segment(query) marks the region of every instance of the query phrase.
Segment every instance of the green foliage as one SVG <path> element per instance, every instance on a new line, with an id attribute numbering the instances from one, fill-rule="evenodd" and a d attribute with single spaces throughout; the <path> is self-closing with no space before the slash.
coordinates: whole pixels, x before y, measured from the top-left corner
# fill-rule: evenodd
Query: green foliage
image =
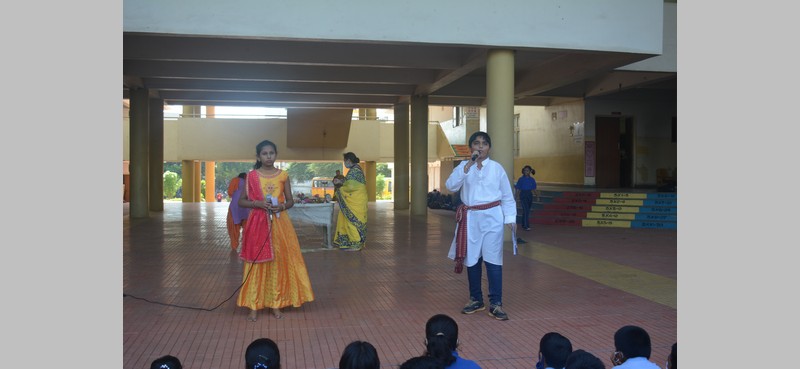
<path id="1" fill-rule="evenodd" d="M 340 162 L 317 162 L 311 164 L 309 169 L 314 175 L 312 176 L 323 177 L 335 177 L 335 170 L 342 170 L 344 165 Z"/>
<path id="2" fill-rule="evenodd" d="M 288 163 L 287 170 L 288 174 L 292 181 L 298 182 L 307 181 L 314 177 L 309 168 L 310 163 L 298 162 Z"/>
<path id="3" fill-rule="evenodd" d="M 227 196 L 227 190 L 231 180 L 236 177 L 241 173 L 246 173 L 253 169 L 254 161 L 252 162 L 217 162 L 215 166 L 215 194 L 220 192 Z"/>
<path id="4" fill-rule="evenodd" d="M 301 182 L 310 180 L 314 177 L 331 177 L 335 176 L 335 171 L 343 169 L 341 162 L 316 162 L 312 163 L 300 162 L 294 162 L 288 164 L 287 170 L 290 177 L 294 182 Z"/>
<path id="5" fill-rule="evenodd" d="M 177 174 L 178 178 L 181 178 L 182 174 L 182 166 L 180 162 L 165 162 L 164 165 L 164 172 L 172 172 Z"/>
<path id="6" fill-rule="evenodd" d="M 174 198 L 177 192 L 178 188 L 180 188 L 181 179 L 177 173 L 169 171 L 165 171 L 163 175 L 163 195 L 165 199 Z"/>
<path id="7" fill-rule="evenodd" d="M 384 177 L 385 178 L 383 174 L 380 174 L 376 176 L 376 197 L 380 199 L 383 199 L 383 193 L 386 185 L 385 181 Z"/>
<path id="8" fill-rule="evenodd" d="M 386 178 L 387 177 L 392 177 L 392 174 L 390 169 L 387 163 L 377 163 L 376 166 L 376 174 L 378 175 L 382 175 Z"/>

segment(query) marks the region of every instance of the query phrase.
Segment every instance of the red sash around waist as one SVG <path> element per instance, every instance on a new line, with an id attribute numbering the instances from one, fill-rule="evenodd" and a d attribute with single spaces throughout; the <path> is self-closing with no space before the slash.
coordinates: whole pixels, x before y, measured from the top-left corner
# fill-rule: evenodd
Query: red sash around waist
<path id="1" fill-rule="evenodd" d="M 479 205 L 469 206 L 463 204 L 458 207 L 455 214 L 457 223 L 456 228 L 457 229 L 456 236 L 455 273 L 461 273 L 463 269 L 463 265 L 467 252 L 467 216 L 468 210 L 483 210 L 495 207 L 500 205 L 502 201 L 498 200 L 493 202 Z"/>

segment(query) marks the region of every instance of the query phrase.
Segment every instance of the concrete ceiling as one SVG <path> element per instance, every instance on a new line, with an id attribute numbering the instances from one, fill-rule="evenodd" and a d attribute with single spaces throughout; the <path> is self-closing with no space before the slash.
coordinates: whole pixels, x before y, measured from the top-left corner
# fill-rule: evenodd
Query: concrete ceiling
<path id="1" fill-rule="evenodd" d="M 408 103 L 411 95 L 428 95 L 429 105 L 452 106 L 486 106 L 486 73 L 487 47 L 455 45 L 369 43 L 225 38 L 123 33 L 123 51 L 124 97 L 133 88 L 149 88 L 150 96 L 161 98 L 170 105 L 239 106 L 302 108 L 390 109 L 396 103 Z M 676 89 L 676 73 L 626 72 L 614 69 L 654 56 L 638 54 L 548 49 L 517 49 L 515 53 L 515 105 L 549 105 L 563 101 L 601 95 L 633 89 Z"/>

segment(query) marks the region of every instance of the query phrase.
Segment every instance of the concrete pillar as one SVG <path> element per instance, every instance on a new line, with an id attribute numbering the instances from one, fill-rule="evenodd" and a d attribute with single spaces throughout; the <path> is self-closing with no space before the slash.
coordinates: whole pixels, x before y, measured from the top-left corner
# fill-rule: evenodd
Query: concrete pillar
<path id="1" fill-rule="evenodd" d="M 514 101 L 514 52 L 510 50 L 489 50 L 487 64 L 487 132 L 492 140 L 491 158 L 503 166 L 512 185 L 514 178 L 513 167 Z M 511 241 L 511 232 L 504 226 L 504 240 Z"/>
<path id="2" fill-rule="evenodd" d="M 396 104 L 394 107 L 394 188 L 393 192 L 394 210 L 400 210 L 409 209 L 409 104 Z"/>
<path id="3" fill-rule="evenodd" d="M 193 160 L 183 160 L 181 165 L 182 169 L 182 174 L 181 176 L 182 184 L 181 188 L 182 192 L 182 202 L 185 203 L 194 202 L 194 171 L 195 169 Z"/>
<path id="4" fill-rule="evenodd" d="M 149 188 L 149 211 L 163 212 L 164 207 L 163 194 L 163 187 L 164 125 L 164 103 L 162 98 L 151 98 L 149 102 Z"/>
<path id="5" fill-rule="evenodd" d="M 427 177 L 428 165 L 428 100 L 428 96 L 412 96 L 411 101 L 411 126 L 410 143 L 414 150 L 411 150 L 411 157 L 410 161 L 411 171 L 410 179 L 411 185 L 411 194 L 410 211 L 411 215 L 422 216 L 427 216 L 427 191 L 428 181 Z"/>
<path id="6" fill-rule="evenodd" d="M 201 182 L 202 178 L 201 161 L 193 161 L 194 169 L 193 176 L 194 185 L 193 183 L 194 189 L 193 202 L 201 202 L 202 198 L 201 193 L 202 195 L 202 187 Z"/>
<path id="7" fill-rule="evenodd" d="M 131 218 L 149 218 L 149 117 L 149 89 L 140 88 L 130 90 L 130 109 L 129 113 L 130 127 L 130 164 L 129 168 L 131 185 L 130 214 Z"/>
<path id="8" fill-rule="evenodd" d="M 205 177 L 206 183 L 205 196 L 206 202 L 215 202 L 216 200 L 215 177 L 215 161 L 205 161 Z"/>
<path id="9" fill-rule="evenodd" d="M 368 202 L 376 202 L 376 182 L 377 170 L 375 161 L 364 161 L 364 168 L 366 180 L 366 185 L 368 196 Z"/>
<path id="10" fill-rule="evenodd" d="M 513 169 L 514 99 L 514 54 L 512 50 L 490 50 L 487 62 L 487 132 L 492 140 L 491 158 L 504 166 L 510 180 L 514 177 Z"/>

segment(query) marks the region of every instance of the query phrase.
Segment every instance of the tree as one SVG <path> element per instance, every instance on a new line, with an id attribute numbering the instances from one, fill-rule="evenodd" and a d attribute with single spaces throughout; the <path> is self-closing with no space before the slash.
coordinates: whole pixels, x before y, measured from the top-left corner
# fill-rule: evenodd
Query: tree
<path id="1" fill-rule="evenodd" d="M 377 163 L 376 165 L 376 169 L 377 175 L 382 175 L 386 178 L 391 178 L 392 174 L 390 169 L 387 163 Z"/>
<path id="2" fill-rule="evenodd" d="M 182 175 L 182 166 L 180 162 L 165 162 L 163 166 L 164 168 L 164 172 L 166 173 L 167 171 L 172 172 L 177 174 L 180 179 Z"/>
<path id="3" fill-rule="evenodd" d="M 335 171 L 343 169 L 342 163 L 338 162 L 315 162 L 310 165 L 309 170 L 313 173 L 315 177 L 331 177 L 335 176 Z"/>
<path id="4" fill-rule="evenodd" d="M 385 178 L 383 174 L 380 174 L 376 176 L 376 197 L 380 199 L 383 199 L 383 193 L 385 186 Z"/>
<path id="5" fill-rule="evenodd" d="M 342 170 L 342 164 L 338 162 L 316 162 L 312 163 L 302 162 L 294 162 L 288 164 L 287 171 L 294 182 L 302 182 L 310 180 L 314 177 L 333 177 L 336 170 Z"/>
<path id="6" fill-rule="evenodd" d="M 300 182 L 310 180 L 314 175 L 310 172 L 309 167 L 309 163 L 301 162 L 294 162 L 288 164 L 287 169 L 288 174 L 291 179 L 296 182 Z"/>
<path id="7" fill-rule="evenodd" d="M 241 173 L 246 173 L 253 169 L 253 162 L 217 162 L 215 166 L 215 193 L 219 192 L 226 193 L 231 180 L 236 177 Z"/>
<path id="8" fill-rule="evenodd" d="M 163 194 L 164 198 L 174 198 L 181 184 L 181 180 L 178 174 L 170 171 L 166 171 L 163 175 Z"/>

